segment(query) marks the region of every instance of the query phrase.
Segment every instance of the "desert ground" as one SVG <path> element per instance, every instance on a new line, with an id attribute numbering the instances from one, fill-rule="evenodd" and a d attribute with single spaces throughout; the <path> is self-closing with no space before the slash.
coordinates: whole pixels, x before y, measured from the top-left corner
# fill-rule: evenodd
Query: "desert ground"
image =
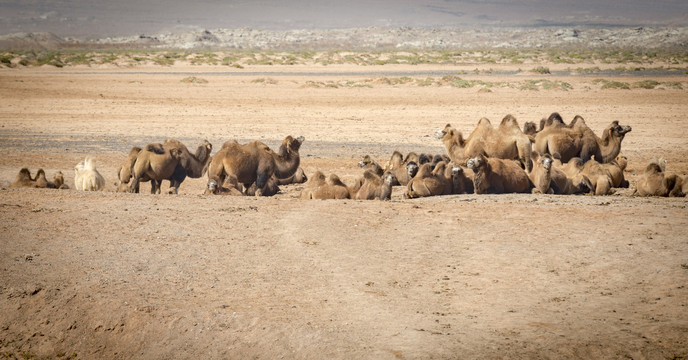
<path id="1" fill-rule="evenodd" d="M 373 66 L 341 65 L 247 66 L 242 69 L 207 65 L 178 64 L 171 66 L 49 66 L 0 69 L 0 271 L 0 356 L 7 358 L 141 358 L 152 359 L 197 358 L 401 359 L 446 358 L 688 358 L 688 200 L 684 198 L 644 198 L 632 196 L 636 180 L 652 157 L 665 157 L 668 171 L 688 175 L 688 80 L 683 73 L 604 76 L 609 81 L 633 82 L 648 79 L 677 86 L 604 90 L 595 80 L 600 75 L 570 74 L 550 63 L 550 76 L 518 71 L 518 65 L 395 65 Z M 178 195 L 150 195 L 148 182 L 139 194 L 115 192 L 116 170 L 131 148 L 175 137 L 192 150 L 207 138 L 217 151 L 226 140 L 261 140 L 275 149 L 286 135 L 305 136 L 300 163 L 308 176 L 317 170 L 338 175 L 350 185 L 362 174 L 356 163 L 367 153 L 383 165 L 394 150 L 439 153 L 445 152 L 433 132 L 450 123 L 468 136 L 482 116 L 496 123 L 510 113 L 521 123 L 540 120 L 556 110 L 568 121 L 580 114 L 598 135 L 613 120 L 633 127 L 621 146 L 630 163 L 625 173 L 632 186 L 610 196 L 502 195 L 456 195 L 404 200 L 402 187 L 394 187 L 391 201 L 299 200 L 301 185 L 287 185 L 274 197 L 239 197 L 203 195 L 207 178 L 185 180 Z M 8 188 L 22 167 L 45 170 L 49 178 L 61 170 L 72 190 Z M 74 191 L 73 167 L 90 154 L 108 183 L 104 192 Z M 454 72 L 463 79 L 515 86 L 456 86 L 391 80 L 440 78 Z M 543 79 L 568 83 L 571 87 L 522 89 L 524 82 Z"/>

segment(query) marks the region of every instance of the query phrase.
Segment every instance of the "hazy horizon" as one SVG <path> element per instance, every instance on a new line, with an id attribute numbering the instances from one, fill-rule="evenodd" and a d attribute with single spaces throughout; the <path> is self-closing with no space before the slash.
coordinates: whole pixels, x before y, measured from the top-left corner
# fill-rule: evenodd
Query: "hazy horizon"
<path id="1" fill-rule="evenodd" d="M 650 2 L 637 0 L 623 1 L 597 1 L 593 0 L 567 1 L 523 0 L 430 0 L 426 1 L 394 0 L 371 1 L 353 0 L 345 2 L 304 0 L 284 1 L 271 0 L 241 1 L 201 0 L 195 2 L 155 0 L 122 0 L 114 2 L 104 2 L 96 0 L 65 0 L 49 1 L 27 0 L 0 0 L 0 34 L 20 32 L 51 32 L 61 36 L 106 36 L 148 34 L 169 31 L 184 31 L 198 29 L 231 28 L 250 28 L 270 30 L 353 28 L 360 27 L 439 27 L 514 26 L 518 27 L 547 26 L 688 26 L 688 1 L 664 0 Z"/>

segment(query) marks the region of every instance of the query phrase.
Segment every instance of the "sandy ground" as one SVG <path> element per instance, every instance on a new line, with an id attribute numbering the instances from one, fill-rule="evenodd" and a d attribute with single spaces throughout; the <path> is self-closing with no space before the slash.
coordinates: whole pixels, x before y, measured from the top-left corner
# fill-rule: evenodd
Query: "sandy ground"
<path id="1" fill-rule="evenodd" d="M 9 358 L 328 358 L 405 359 L 428 358 L 688 358 L 688 201 L 684 198 L 637 198 L 626 188 L 612 196 L 462 195 L 403 200 L 401 187 L 394 189 L 392 201 L 299 201 L 300 185 L 289 185 L 273 198 L 202 196 L 206 179 L 186 179 L 177 196 L 145 194 L 114 193 L 117 168 L 131 147 L 174 137 L 193 149 L 206 138 L 218 149 L 225 140 L 261 140 L 274 147 L 287 135 L 303 135 L 302 166 L 309 175 L 316 170 L 337 174 L 350 185 L 362 172 L 355 164 L 367 153 L 383 164 L 394 150 L 441 153 L 444 148 L 431 135 L 449 122 L 467 135 L 483 115 L 496 122 L 510 112 L 523 124 L 559 111 L 568 122 L 578 113 L 598 133 L 613 120 L 634 127 L 623 142 L 631 188 L 651 157 L 666 157 L 669 171 L 688 174 L 688 104 L 685 90 L 599 90 L 587 76 L 545 77 L 571 83 L 571 91 L 465 88 L 372 83 L 372 87 L 314 87 L 311 82 L 359 82 L 391 73 L 420 78 L 413 72 L 439 70 L 415 67 L 251 67 L 244 70 L 190 66 L 132 68 L 0 69 L 0 242 L 0 355 Z M 21 167 L 45 169 L 49 178 L 60 169 L 73 187 L 73 166 L 87 155 L 93 155 L 108 184 L 105 193 L 7 188 Z M 469 75 L 461 77 L 491 81 L 522 81 L 529 76 Z M 190 75 L 208 81 L 203 83 L 181 82 Z M 651 79 L 661 81 L 685 81 L 685 77 Z"/>

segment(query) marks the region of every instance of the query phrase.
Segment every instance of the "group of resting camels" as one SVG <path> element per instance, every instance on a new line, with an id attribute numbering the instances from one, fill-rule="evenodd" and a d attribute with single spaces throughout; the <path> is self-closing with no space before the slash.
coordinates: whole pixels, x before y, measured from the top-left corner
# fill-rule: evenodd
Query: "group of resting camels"
<path id="1" fill-rule="evenodd" d="M 539 127 L 534 122 L 527 122 L 522 131 L 513 115 L 506 115 L 496 128 L 487 118 L 481 118 L 474 131 L 466 138 L 449 124 L 435 133 L 435 137 L 443 142 L 447 153 L 436 155 L 410 153 L 404 156 L 396 150 L 384 168 L 367 155 L 359 164 L 365 171 L 354 184 L 347 185 L 335 174 L 326 175 L 317 170 L 308 179 L 300 166 L 299 150 L 305 138 L 287 136 L 276 152 L 258 140 L 243 145 L 235 141 L 226 141 L 215 155 L 211 156 L 213 146 L 206 140 L 192 154 L 181 141 L 173 139 L 133 148 L 118 170 L 118 191 L 139 192 L 141 182 L 151 182 L 151 193 L 160 193 L 162 180 L 170 181 L 170 193 L 176 193 L 186 177 L 199 178 L 207 174 L 206 194 L 271 196 L 277 193 L 280 185 L 305 182 L 300 195 L 301 199 L 391 199 L 393 185 L 405 186 L 404 197 L 408 198 L 467 193 L 483 194 L 513 193 L 586 194 L 607 195 L 614 192 L 613 188 L 630 187 L 623 174 L 628 160 L 620 154 L 622 141 L 631 128 L 614 121 L 598 137 L 586 124 L 582 117 L 577 116 L 567 125 L 557 112 L 541 120 Z M 688 178 L 666 172 L 666 161 L 656 159 L 651 161 L 637 182 L 634 194 L 642 196 L 684 196 L 688 191 Z M 36 181 L 23 168 L 15 183 Z M 77 179 L 84 166 L 75 168 Z M 64 179 L 55 181 L 58 188 Z"/>

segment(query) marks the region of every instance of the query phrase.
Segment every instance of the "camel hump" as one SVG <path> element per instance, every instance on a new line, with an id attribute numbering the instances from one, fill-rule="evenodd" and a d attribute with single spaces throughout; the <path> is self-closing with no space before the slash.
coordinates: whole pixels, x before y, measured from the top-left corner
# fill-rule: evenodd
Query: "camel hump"
<path id="1" fill-rule="evenodd" d="M 545 121 L 545 125 L 549 126 L 555 124 L 559 124 L 563 125 L 565 123 L 564 122 L 561 116 L 558 112 L 553 112 Z"/>
<path id="2" fill-rule="evenodd" d="M 153 143 L 146 145 L 144 148 L 145 151 L 152 152 L 158 154 L 164 154 L 165 152 L 163 145 L 164 144 L 158 143 Z"/>
<path id="3" fill-rule="evenodd" d="M 492 126 L 492 125 L 489 119 L 485 117 L 484 117 L 479 120 L 477 125 L 480 126 Z"/>
<path id="4" fill-rule="evenodd" d="M 327 181 L 330 185 L 335 186 L 344 186 L 344 185 L 340 178 L 335 174 L 330 174 L 330 175 Z"/>
<path id="5" fill-rule="evenodd" d="M 378 182 L 380 181 L 380 177 L 376 174 L 373 172 L 369 170 L 366 170 L 363 174 L 363 176 L 366 180 L 371 181 Z"/>
<path id="6" fill-rule="evenodd" d="M 582 116 L 578 115 L 576 115 L 569 125 L 568 126 L 568 127 L 573 128 L 586 128 L 587 126 L 586 122 L 585 121 Z"/>
<path id="7" fill-rule="evenodd" d="M 504 126 L 509 127 L 516 126 L 514 127 L 518 128 L 518 123 L 516 119 L 513 115 L 509 114 L 507 114 L 502 120 L 500 124 L 500 126 Z"/>

